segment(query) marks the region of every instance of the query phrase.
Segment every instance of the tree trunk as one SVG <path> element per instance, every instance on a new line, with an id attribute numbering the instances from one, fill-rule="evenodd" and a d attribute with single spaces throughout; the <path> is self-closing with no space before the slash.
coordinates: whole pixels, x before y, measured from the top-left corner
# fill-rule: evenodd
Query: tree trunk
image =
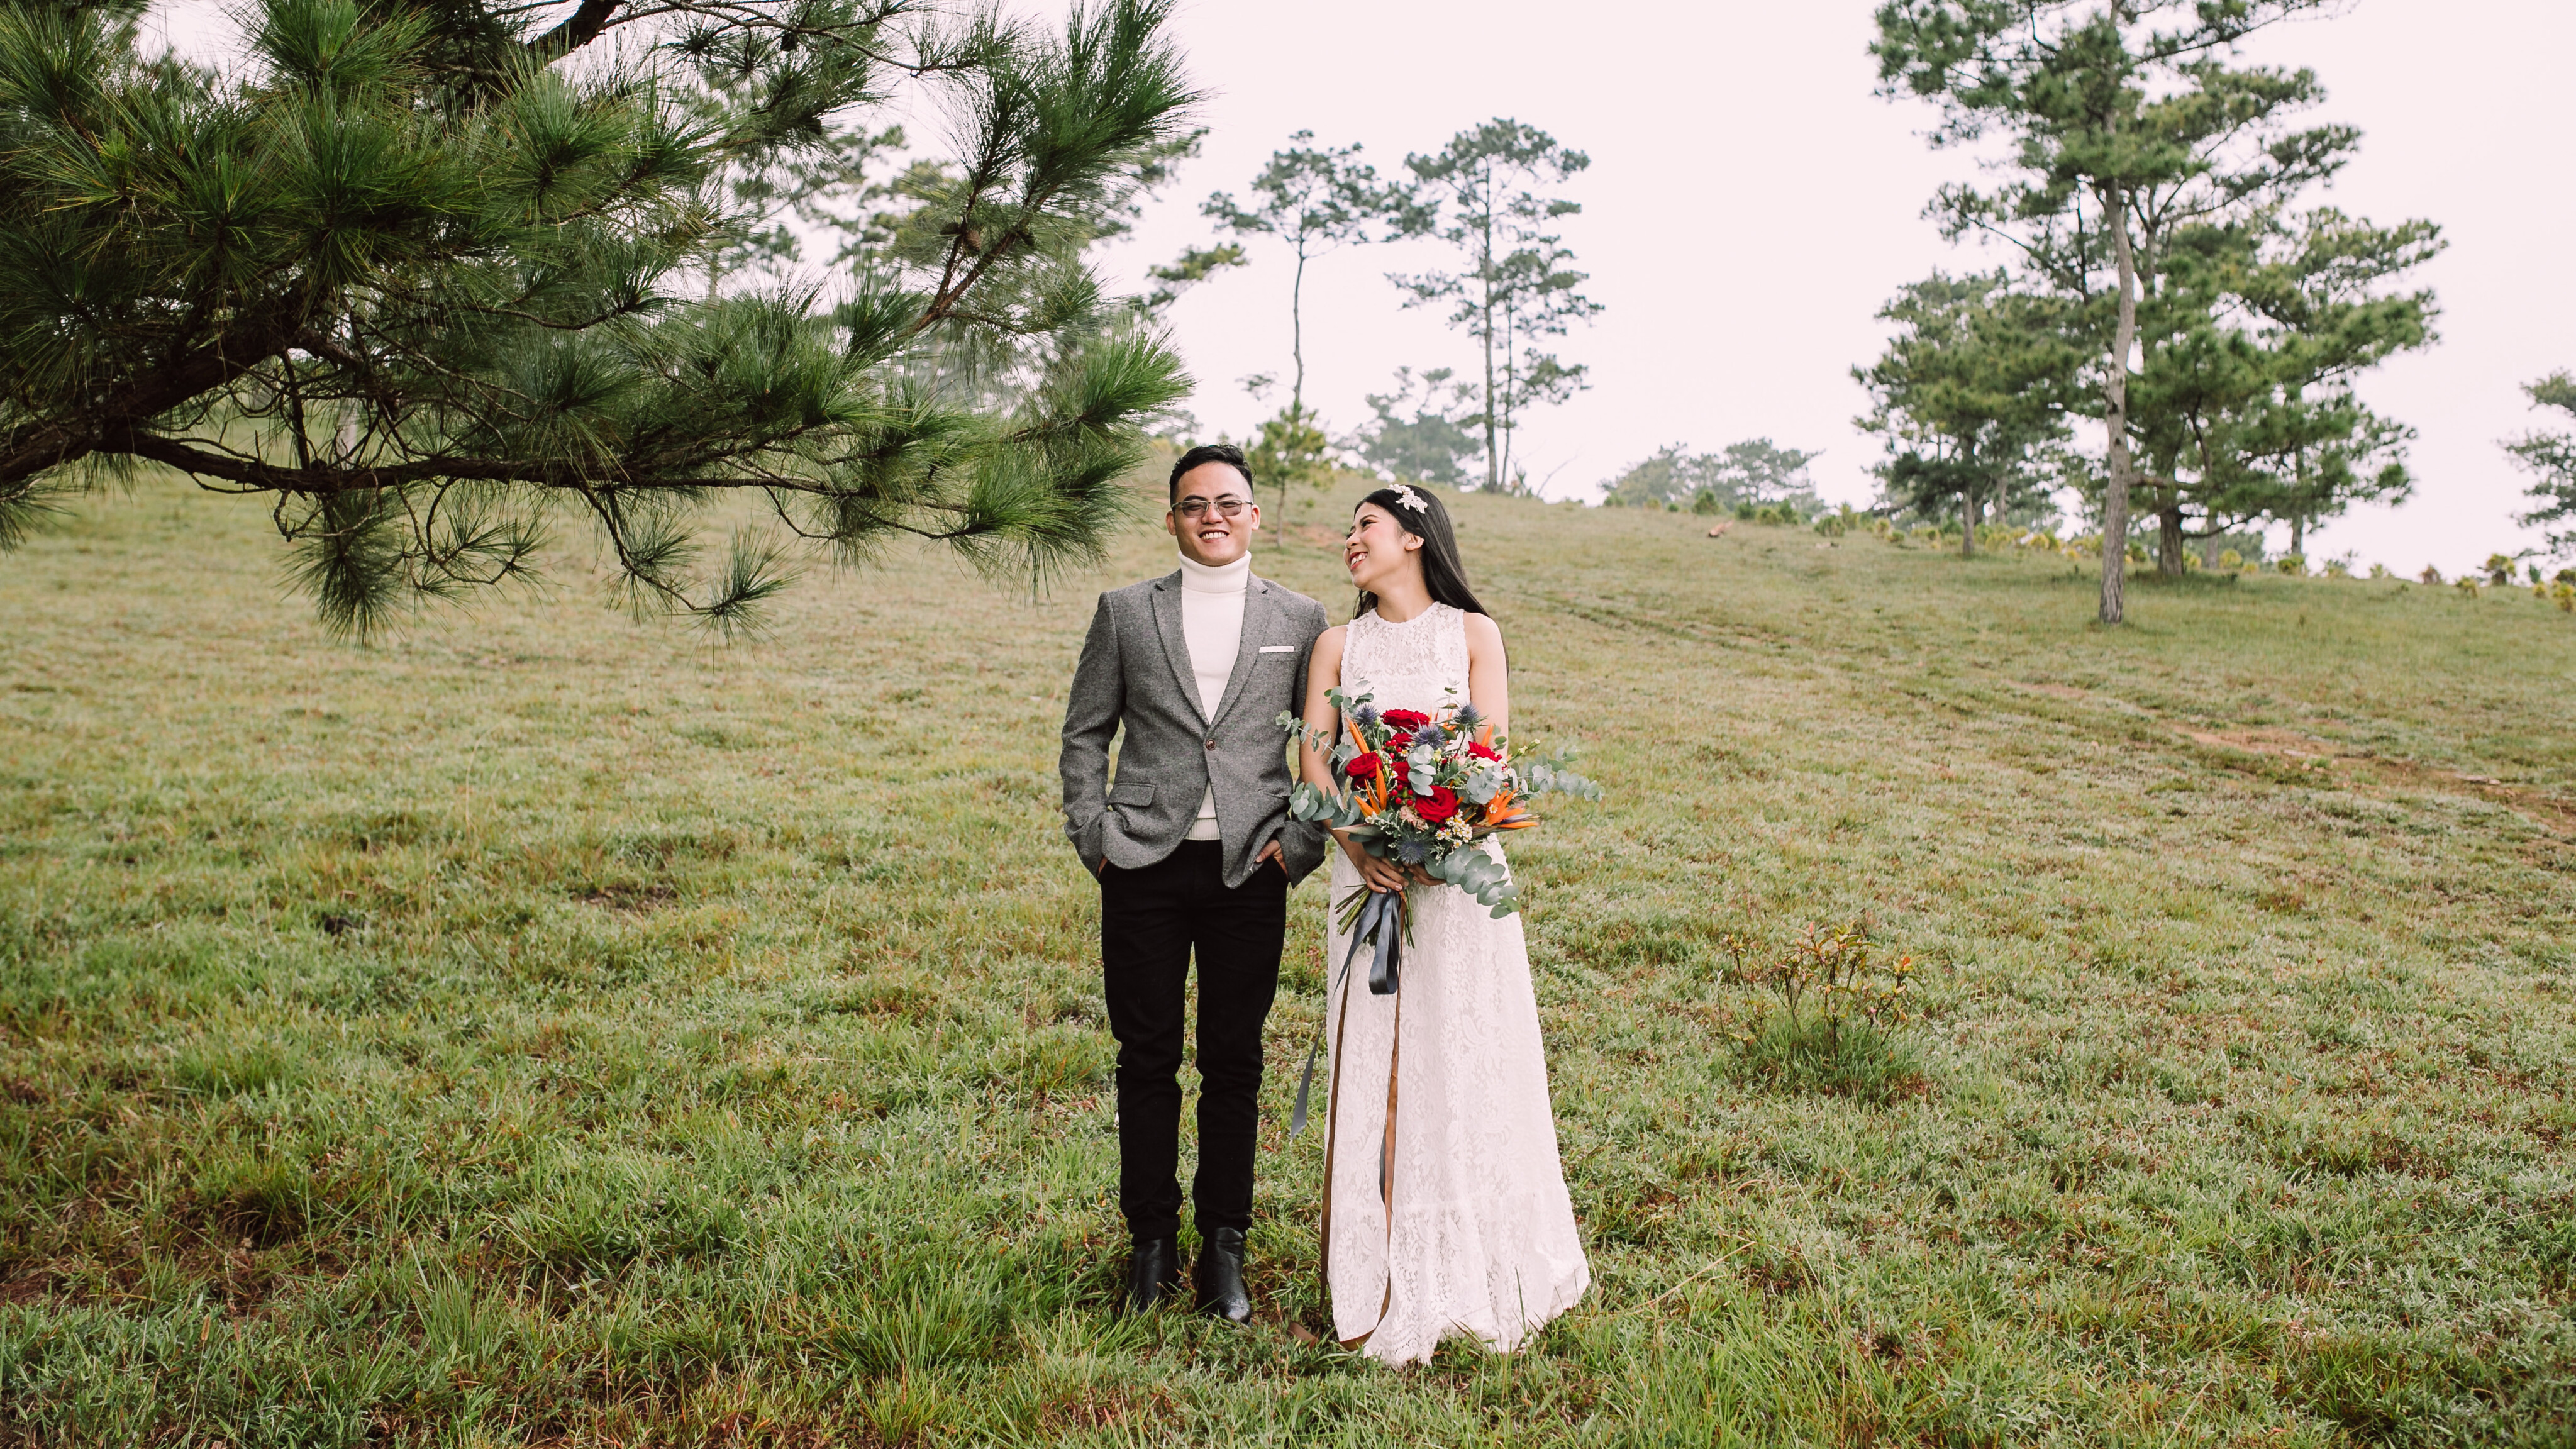
<path id="1" fill-rule="evenodd" d="M 2179 578 L 2184 572 L 2183 554 L 2185 549 L 2182 506 L 2177 498 L 2167 501 L 2157 511 L 2159 526 L 2157 566 L 2159 574 L 2168 578 Z"/>
<path id="2" fill-rule="evenodd" d="M 1307 259 L 1301 246 L 1298 253 L 1292 286 L 1292 357 L 1294 364 L 1291 412 L 1302 417 L 1302 384 L 1304 371 L 1302 353 L 1302 275 Z"/>
<path id="3" fill-rule="evenodd" d="M 1494 358 L 1494 292 L 1496 280 L 1493 257 L 1493 202 L 1488 175 L 1488 190 L 1485 199 L 1479 272 L 1482 289 L 1482 328 L 1485 411 L 1484 425 L 1489 493 L 1498 489 L 1500 464 Z"/>
<path id="4" fill-rule="evenodd" d="M 2098 621 L 2112 626 L 2123 623 L 2125 613 L 2125 570 L 2132 460 L 2126 434 L 2128 362 L 2136 341 L 2137 309 L 2135 261 L 2126 222 L 2125 197 L 2106 186 L 2102 199 L 2114 242 L 2118 289 L 2117 319 L 2110 369 L 2106 378 L 2106 480 Z"/>
<path id="5" fill-rule="evenodd" d="M 1962 547 L 1962 558 L 1973 557 L 1976 551 L 1976 537 L 1980 512 L 1973 487 L 1964 487 L 1961 494 L 1961 515 L 1963 528 Z"/>
<path id="6" fill-rule="evenodd" d="M 2305 510 L 2304 506 L 2305 480 L 2304 466 L 2305 456 L 2304 446 L 2294 450 L 2294 480 L 2297 491 L 2295 495 L 2300 501 L 2291 514 L 2291 535 L 2290 552 L 2304 559 Z"/>

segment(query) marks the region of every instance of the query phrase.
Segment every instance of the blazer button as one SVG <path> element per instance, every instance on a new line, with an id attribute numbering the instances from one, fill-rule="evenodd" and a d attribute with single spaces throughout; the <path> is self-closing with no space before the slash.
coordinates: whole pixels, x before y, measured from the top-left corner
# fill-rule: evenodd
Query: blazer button
<path id="1" fill-rule="evenodd" d="M 1207 751 L 1212 752 L 1216 751 L 1218 747 L 1217 742 L 1212 739 L 1205 742 L 1205 747 Z"/>

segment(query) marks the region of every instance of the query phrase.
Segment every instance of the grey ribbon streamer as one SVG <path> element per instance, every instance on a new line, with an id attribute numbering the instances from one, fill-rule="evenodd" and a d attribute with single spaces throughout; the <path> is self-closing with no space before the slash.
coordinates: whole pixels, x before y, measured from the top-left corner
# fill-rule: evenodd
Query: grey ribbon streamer
<path id="1" fill-rule="evenodd" d="M 1391 995 L 1397 992 L 1402 942 L 1403 901 L 1401 892 L 1372 893 L 1363 906 L 1354 930 L 1353 953 L 1365 939 L 1374 945 L 1374 954 L 1369 979 L 1371 994 Z"/>
<path id="2" fill-rule="evenodd" d="M 1400 892 L 1372 892 L 1362 905 L 1353 926 L 1351 942 L 1334 987 L 1344 984 L 1364 945 L 1373 948 L 1368 983 L 1373 994 L 1392 995 L 1398 990 L 1403 928 L 1402 899 Z M 1320 1035 L 1311 1045 L 1295 1100 L 1288 1140 L 1294 1141 L 1308 1123 L 1311 1086 L 1322 1039 Z M 1328 989 L 1328 1011 L 1332 992 Z"/>

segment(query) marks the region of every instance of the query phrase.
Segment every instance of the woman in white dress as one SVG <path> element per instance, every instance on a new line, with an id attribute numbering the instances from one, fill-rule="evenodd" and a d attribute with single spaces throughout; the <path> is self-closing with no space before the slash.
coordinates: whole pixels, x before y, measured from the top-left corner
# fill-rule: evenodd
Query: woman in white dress
<path id="1" fill-rule="evenodd" d="M 1521 917 L 1494 919 L 1461 890 L 1368 855 L 1346 838 L 1331 870 L 1330 901 L 1338 905 L 1352 890 L 1410 890 L 1410 929 L 1396 994 L 1372 995 L 1364 971 L 1341 971 L 1350 941 L 1334 931 L 1327 948 L 1329 1081 L 1323 1247 L 1336 1339 L 1395 1366 L 1423 1361 L 1453 1332 L 1507 1352 L 1579 1299 L 1590 1279 L 1560 1165 Z M 1345 561 L 1360 598 L 1353 622 L 1324 633 L 1314 647 L 1305 716 L 1309 729 L 1335 739 L 1343 725 L 1324 691 L 1370 696 L 1373 708 L 1426 711 L 1471 702 L 1500 735 L 1508 730 L 1508 676 L 1501 632 L 1469 591 L 1446 510 L 1429 492 L 1401 486 L 1371 493 L 1356 509 Z M 1301 761 L 1305 779 L 1329 787 L 1329 764 L 1309 745 Z"/>

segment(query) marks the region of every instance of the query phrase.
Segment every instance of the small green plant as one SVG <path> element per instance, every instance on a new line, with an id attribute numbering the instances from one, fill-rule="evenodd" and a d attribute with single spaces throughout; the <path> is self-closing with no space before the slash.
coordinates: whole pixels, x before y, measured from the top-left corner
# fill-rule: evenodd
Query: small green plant
<path id="1" fill-rule="evenodd" d="M 1749 1075 L 1783 1084 L 1882 1101 L 1921 1084 L 1911 1047 L 1896 1034 L 1913 1017 L 1907 996 L 1915 965 L 1910 955 L 1883 964 L 1866 920 L 1835 928 L 1810 924 L 1783 950 L 1773 954 L 1747 938 L 1729 933 L 1721 939 L 1727 981 L 1768 993 L 1773 999 L 1738 1038 Z"/>
<path id="2" fill-rule="evenodd" d="M 2222 549 L 2217 558 L 2217 566 L 2222 569 L 2233 571 L 2241 570 L 2246 562 L 2243 555 L 2234 548 Z"/>
<path id="3" fill-rule="evenodd" d="M 2305 557 L 2297 553 L 2290 553 L 2282 556 L 2277 560 L 2275 566 L 2282 574 L 2294 576 L 2304 576 L 2307 570 Z"/>
<path id="4" fill-rule="evenodd" d="M 2473 574 L 2465 573 L 2453 582 L 2455 589 L 2464 596 L 2473 599 L 2478 597 L 2485 583 Z"/>
<path id="5" fill-rule="evenodd" d="M 2551 587 L 2549 597 L 2562 612 L 2576 612 L 2576 584 L 2562 578 Z"/>
<path id="6" fill-rule="evenodd" d="M 1803 929 L 1784 953 L 1759 961 L 1747 941 L 1732 935 L 1724 937 L 1733 981 L 1773 992 L 1795 1021 L 1811 997 L 1822 1019 L 1837 1026 L 1854 1018 L 1891 1025 L 1904 1020 L 1902 1001 L 1914 968 L 1911 956 L 1903 956 L 1891 967 L 1876 963 L 1876 944 L 1864 919 L 1836 929 L 1811 924 Z"/>
<path id="7" fill-rule="evenodd" d="M 2372 579 L 2377 580 L 2393 577 L 2390 572 L 2383 563 L 2374 563 L 2369 566 L 2368 576 Z"/>
<path id="8" fill-rule="evenodd" d="M 2435 565 L 2428 564 L 2421 572 L 2418 577 L 2418 581 L 2428 586 L 2439 586 L 2447 581 Z"/>

